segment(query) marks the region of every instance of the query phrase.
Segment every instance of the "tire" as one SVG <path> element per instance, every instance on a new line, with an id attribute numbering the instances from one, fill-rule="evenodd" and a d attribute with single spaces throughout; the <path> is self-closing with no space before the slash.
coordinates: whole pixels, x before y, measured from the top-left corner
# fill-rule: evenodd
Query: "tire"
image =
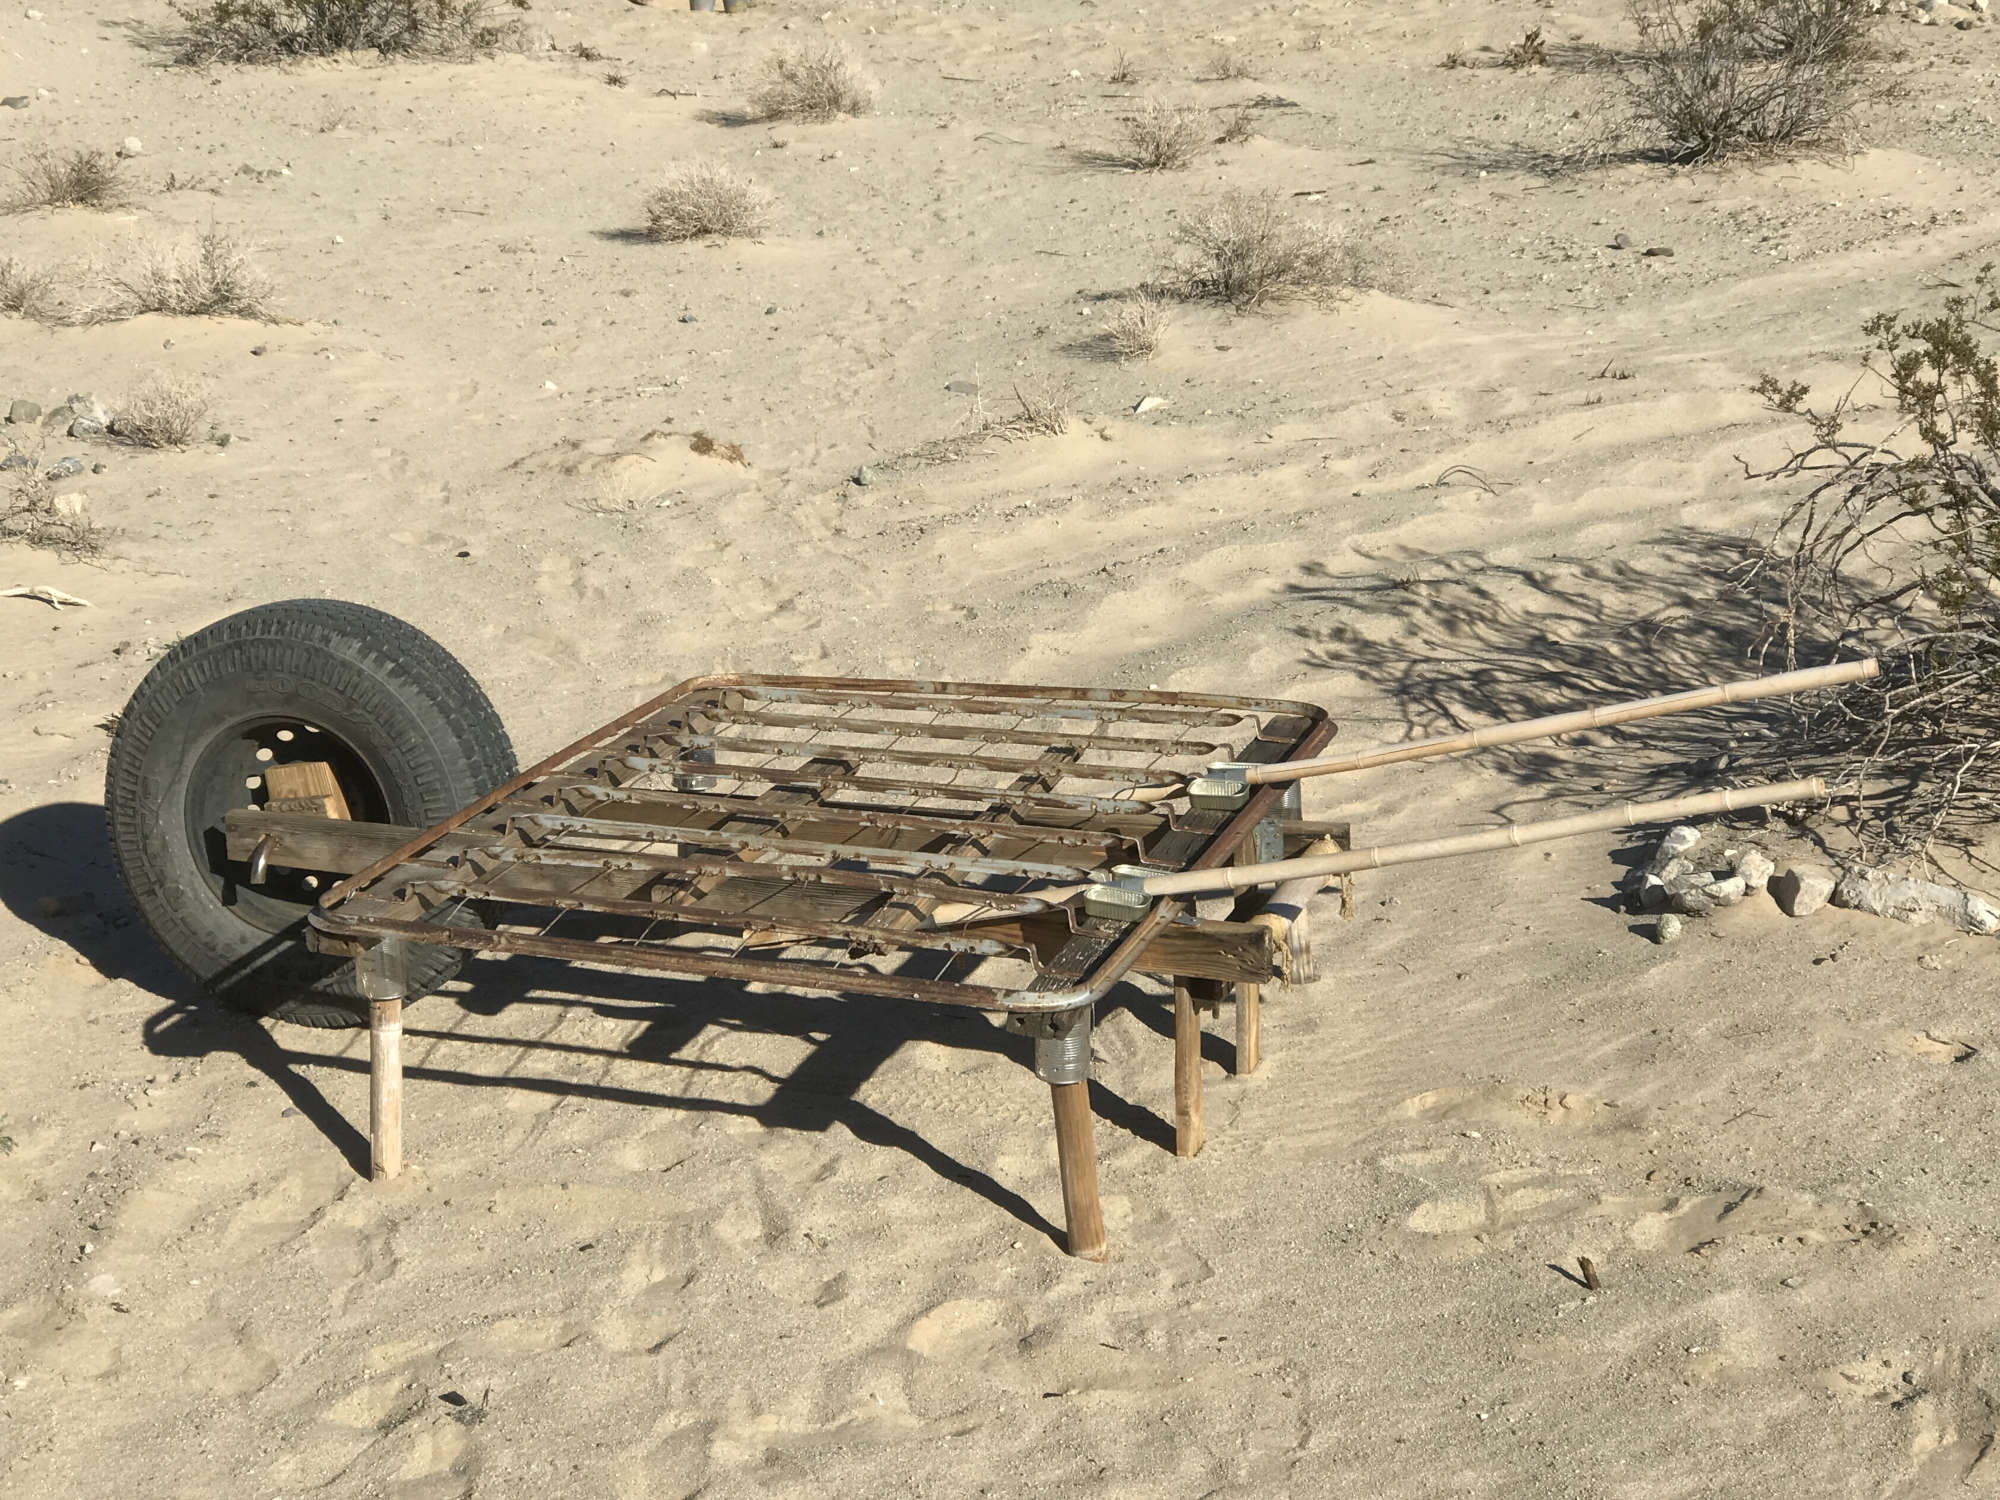
<path id="1" fill-rule="evenodd" d="M 302 871 L 270 870 L 262 886 L 249 886 L 245 865 L 227 860 L 221 821 L 227 808 L 262 803 L 261 770 L 292 760 L 330 763 L 355 819 L 428 828 L 515 775 L 512 743 L 488 698 L 467 671 L 430 637 L 388 614 L 341 601 L 309 599 L 261 605 L 222 620 L 181 640 L 143 679 L 119 721 L 110 749 L 105 813 L 116 867 L 133 905 L 166 952 L 205 991 L 235 1008 L 322 1028 L 359 1025 L 366 1014 L 351 961 L 315 954 L 305 946 L 306 915 L 331 880 Z M 455 949 L 419 945 L 410 954 L 411 999 L 434 989 L 455 975 L 464 955 Z M 464 907 L 446 920 L 477 924 L 478 918 Z"/>

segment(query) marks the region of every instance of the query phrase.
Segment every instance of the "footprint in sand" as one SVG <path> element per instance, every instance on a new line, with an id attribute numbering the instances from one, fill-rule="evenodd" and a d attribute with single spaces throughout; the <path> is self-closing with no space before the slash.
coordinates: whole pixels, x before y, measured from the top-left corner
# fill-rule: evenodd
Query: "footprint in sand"
<path id="1" fill-rule="evenodd" d="M 1485 1085 L 1450 1087 L 1426 1091 L 1403 1101 L 1395 1111 L 1406 1118 L 1429 1121 L 1594 1129 L 1634 1128 L 1643 1121 L 1643 1112 L 1577 1091 L 1565 1091 L 1549 1086 L 1525 1086 L 1495 1083 Z"/>
<path id="2" fill-rule="evenodd" d="M 1015 1354 L 1028 1325 L 1025 1313 L 1014 1303 L 998 1299 L 955 1299 L 935 1306 L 916 1320 L 906 1337 L 905 1346 L 912 1351 L 929 1359 L 955 1362 L 978 1361 Z"/>
<path id="3" fill-rule="evenodd" d="M 245 1325 L 220 1316 L 209 1316 L 183 1331 L 179 1345 L 188 1352 L 183 1373 L 188 1385 L 221 1397 L 246 1397 L 268 1386 L 279 1374 L 279 1363 Z"/>
<path id="4" fill-rule="evenodd" d="M 1877 1355 L 1823 1372 L 1821 1386 L 1836 1398 L 1880 1406 L 1905 1417 L 1910 1425 L 1907 1447 L 1911 1468 L 1886 1495 L 1897 1497 L 1926 1496 L 1960 1488 L 1990 1489 L 2000 1482 L 2000 1458 L 1993 1455 L 2000 1433 L 2000 1371 L 1987 1351 L 1957 1345 L 1933 1348 L 1926 1356 Z"/>

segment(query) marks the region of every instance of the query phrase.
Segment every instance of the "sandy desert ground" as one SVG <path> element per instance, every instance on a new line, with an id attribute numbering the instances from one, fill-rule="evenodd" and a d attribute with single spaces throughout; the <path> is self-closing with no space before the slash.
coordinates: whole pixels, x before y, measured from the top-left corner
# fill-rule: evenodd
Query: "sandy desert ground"
<path id="1" fill-rule="evenodd" d="M 1607 87 L 1588 50 L 1631 44 L 1619 6 L 1586 4 L 773 3 L 733 16 L 598 0 L 526 12 L 551 45 L 478 62 L 177 69 L 146 45 L 164 4 L 8 0 L 0 46 L 0 154 L 139 138 L 131 208 L 0 217 L 0 252 L 58 266 L 219 225 L 248 239 L 279 288 L 279 323 L 149 318 L 61 329 L 0 317 L 0 400 L 118 399 L 154 372 L 207 381 L 231 443 L 169 452 L 51 439 L 104 471 L 69 481 L 116 536 L 95 563 L 0 547 L 0 580 L 83 595 L 87 610 L 0 599 L 0 1310 L 0 1491 L 10 1497 L 583 1496 L 1921 1496 L 2000 1485 L 2000 1237 L 1995 1230 L 1994 943 L 1830 910 L 1798 923 L 1750 902 L 1655 947 L 1614 899 L 1637 845 L 1615 836 L 1368 877 L 1354 921 L 1321 925 L 1323 978 L 1267 1004 L 1262 1070 L 1231 1078 L 1227 1034 L 1208 1038 L 1208 1148 L 1173 1158 L 1168 1004 L 1155 984 L 1122 988 L 1097 1033 L 1098 1139 L 1114 1258 L 1066 1259 L 1045 1097 L 1018 1042 L 974 1017 L 487 962 L 410 1012 L 409 1174 L 365 1181 L 366 1040 L 213 1014 L 149 944 L 117 889 L 101 827 L 106 720 L 173 639 L 252 602 L 329 595 L 392 610 L 457 652 L 492 694 L 526 760 L 687 675 L 730 668 L 1245 691 L 1323 702 L 1355 743 L 1743 674 L 1751 624 L 1715 588 L 1783 498 L 1739 468 L 1780 456 L 1785 433 L 1746 390 L 1762 370 L 1836 381 L 1867 316 L 1963 283 L 1996 243 L 1996 30 L 1882 23 L 1899 96 L 1867 105 L 1853 156 L 1699 171 L 1636 164 L 1550 180 L 1521 161 L 1589 127 Z M 1177 217 L 1231 189 L 1269 190 L 1367 245 L 1380 285 L 1339 306 L 1253 315 L 1180 308 L 1157 361 L 1121 366 L 1082 348 L 1109 305 L 1171 254 Z M 1382 839 L 1486 826 L 1527 801 L 1707 785 L 1678 740 L 1628 733 L 1539 755 L 1368 772 L 1309 795 Z M 774 46 L 821 35 L 845 42 L 884 85 L 876 115 L 824 125 L 719 124 Z M 752 173 L 781 204 L 761 241 L 662 245 L 637 236 L 639 198 L 669 164 L 700 158 Z M 1255 135 L 1172 175 L 1109 171 L 1087 158 L 1145 93 L 1255 119 Z M 895 457 L 1009 407 L 1017 380 L 1074 386 L 1072 430 L 921 467 Z M 1483 62 L 1536 23 L 1559 45 L 1550 69 L 1439 68 L 1453 48 Z M 689 452 L 695 430 L 741 445 L 747 466 Z M 1250 59 L 1253 78 L 1212 78 L 1218 45 Z M 1562 1270 L 1582 1254 L 1604 1279 L 1593 1297 Z"/>

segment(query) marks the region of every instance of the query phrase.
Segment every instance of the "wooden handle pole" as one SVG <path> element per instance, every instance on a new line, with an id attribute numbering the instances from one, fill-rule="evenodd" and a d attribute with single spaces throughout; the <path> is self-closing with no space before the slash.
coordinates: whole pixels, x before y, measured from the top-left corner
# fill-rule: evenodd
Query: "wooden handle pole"
<path id="1" fill-rule="evenodd" d="M 1084 1259 L 1101 1261 L 1106 1256 L 1107 1240 L 1101 1209 L 1093 1137 L 1093 1123 L 1086 1082 L 1050 1084 L 1056 1128 L 1059 1171 L 1064 1202 L 1068 1253 Z"/>
<path id="2" fill-rule="evenodd" d="M 1798 693 L 1875 677 L 1880 672 L 1877 660 L 1869 659 L 1801 670 L 1576 711 L 1386 747 L 1250 768 L 1243 779 L 1252 784 L 1283 782 L 1509 744 L 1737 702 Z"/>
<path id="3" fill-rule="evenodd" d="M 1176 981 L 1174 989 L 1174 1063 L 1176 1156 L 1191 1157 L 1200 1152 L 1204 1140 L 1202 1085 L 1200 1070 L 1200 1018 L 1187 980 Z"/>
<path id="4" fill-rule="evenodd" d="M 1143 893 L 1153 896 L 1215 893 L 1312 876 L 1324 877 L 1353 871 L 1508 848 L 1635 825 L 1673 821 L 1782 802 L 1816 800 L 1826 796 L 1825 783 L 1816 777 L 1792 782 L 1721 791 L 1644 803 L 1629 803 L 1596 812 L 1512 825 L 1479 833 L 1302 858 L 1149 877 L 1142 884 Z"/>
<path id="5" fill-rule="evenodd" d="M 376 1180 L 396 1178 L 402 1171 L 401 1108 L 403 1087 L 402 1064 L 402 1001 L 398 999 L 379 999 L 370 1001 L 370 1177 Z"/>

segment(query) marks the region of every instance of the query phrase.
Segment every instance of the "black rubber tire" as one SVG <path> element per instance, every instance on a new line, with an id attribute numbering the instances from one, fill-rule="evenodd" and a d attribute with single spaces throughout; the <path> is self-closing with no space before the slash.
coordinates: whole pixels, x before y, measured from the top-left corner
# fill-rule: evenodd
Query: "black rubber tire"
<path id="1" fill-rule="evenodd" d="M 366 1016 L 351 962 L 311 953 L 303 939 L 318 877 L 287 871 L 253 889 L 221 846 L 222 811 L 262 800 L 260 768 L 289 758 L 332 763 L 355 818 L 424 827 L 443 819 L 515 775 L 517 760 L 502 722 L 473 677 L 433 639 L 391 615 L 347 602 L 308 599 L 268 604 L 237 613 L 183 639 L 148 672 L 121 717 L 109 753 L 105 814 L 115 863 L 132 904 L 166 952 L 202 988 L 233 1007 L 313 1026 L 353 1027 Z M 463 961 L 460 950 L 423 946 L 411 952 L 411 999 L 448 981 Z M 469 909 L 452 920 L 478 921 Z"/>

